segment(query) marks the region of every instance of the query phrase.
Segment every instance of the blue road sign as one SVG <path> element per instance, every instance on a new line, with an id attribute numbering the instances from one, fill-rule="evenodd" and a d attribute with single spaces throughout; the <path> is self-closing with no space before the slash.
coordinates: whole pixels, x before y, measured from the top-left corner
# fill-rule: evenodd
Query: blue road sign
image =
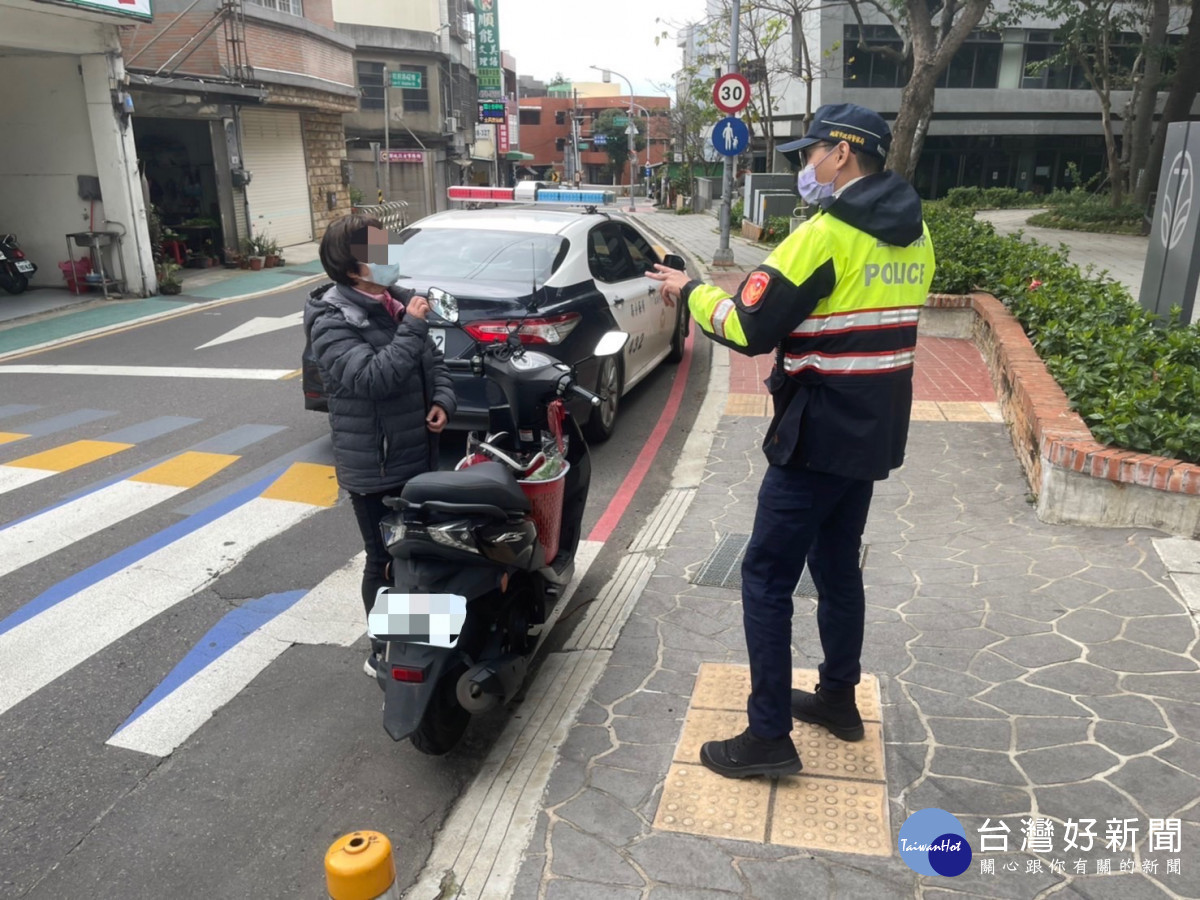
<path id="1" fill-rule="evenodd" d="M 712 134 L 712 142 L 715 149 L 722 155 L 731 157 L 741 154 L 749 144 L 749 130 L 742 120 L 731 115 L 719 121 L 714 127 Z"/>

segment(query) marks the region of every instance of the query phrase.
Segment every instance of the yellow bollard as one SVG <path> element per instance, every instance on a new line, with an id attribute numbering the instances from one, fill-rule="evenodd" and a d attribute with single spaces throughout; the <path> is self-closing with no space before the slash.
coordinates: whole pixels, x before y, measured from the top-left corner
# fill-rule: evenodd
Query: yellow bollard
<path id="1" fill-rule="evenodd" d="M 331 845 L 325 856 L 327 895 L 332 900 L 399 900 L 399 892 L 396 883 L 396 873 L 390 841 L 385 835 L 371 831 L 357 831 L 341 837 Z"/>

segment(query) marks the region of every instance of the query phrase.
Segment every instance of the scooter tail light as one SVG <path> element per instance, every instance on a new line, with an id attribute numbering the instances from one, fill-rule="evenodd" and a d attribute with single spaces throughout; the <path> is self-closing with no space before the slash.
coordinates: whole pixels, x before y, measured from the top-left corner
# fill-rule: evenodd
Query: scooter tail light
<path id="1" fill-rule="evenodd" d="M 391 667 L 391 676 L 393 680 L 404 683 L 420 684 L 424 683 L 426 673 L 424 667 L 416 667 L 402 666 L 393 664 Z"/>
<path id="2" fill-rule="evenodd" d="M 13 256 L 17 259 L 24 259 L 27 257 L 22 250 L 18 249 L 12 249 L 11 252 Z"/>
<path id="3" fill-rule="evenodd" d="M 516 333 L 518 338 L 524 345 L 549 344 L 558 344 L 565 340 L 582 319 L 581 313 L 573 312 L 553 316 L 522 319 Z M 462 326 L 475 341 L 482 343 L 501 342 L 506 340 L 511 330 L 511 322 L 503 320 L 488 320 L 469 323 Z"/>

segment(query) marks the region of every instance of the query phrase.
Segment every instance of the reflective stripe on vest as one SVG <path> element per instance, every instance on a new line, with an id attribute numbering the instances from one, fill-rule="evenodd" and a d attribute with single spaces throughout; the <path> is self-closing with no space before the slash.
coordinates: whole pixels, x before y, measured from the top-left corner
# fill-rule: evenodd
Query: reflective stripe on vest
<path id="1" fill-rule="evenodd" d="M 734 301 L 730 297 L 720 301 L 714 309 L 712 315 L 710 322 L 714 334 L 723 339 L 725 338 L 725 323 L 728 317 L 736 308 Z"/>
<path id="2" fill-rule="evenodd" d="M 909 349 L 895 352 L 889 352 L 865 354 L 825 354 L 817 352 L 809 352 L 798 354 L 785 354 L 783 361 L 784 371 L 790 375 L 794 375 L 806 370 L 812 370 L 823 374 L 838 375 L 878 374 L 902 370 L 912 366 L 915 358 L 915 350 Z"/>
<path id="3" fill-rule="evenodd" d="M 803 322 L 791 333 L 791 337 L 808 337 L 818 335 L 830 335 L 859 330 L 882 329 L 898 327 L 915 324 L 919 318 L 921 307 L 891 307 L 882 309 L 860 310 L 810 317 Z"/>

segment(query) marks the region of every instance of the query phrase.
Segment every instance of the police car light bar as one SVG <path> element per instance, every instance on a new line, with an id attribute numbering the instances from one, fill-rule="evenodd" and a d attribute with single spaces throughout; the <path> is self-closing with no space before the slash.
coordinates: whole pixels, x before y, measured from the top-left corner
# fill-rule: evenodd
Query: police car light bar
<path id="1" fill-rule="evenodd" d="M 447 194 L 449 200 L 476 202 L 503 203 L 532 202 L 582 206 L 611 205 L 615 203 L 615 192 L 597 190 L 593 191 L 545 188 L 536 183 L 523 183 L 517 188 L 508 188 L 453 186 L 448 187 Z"/>

